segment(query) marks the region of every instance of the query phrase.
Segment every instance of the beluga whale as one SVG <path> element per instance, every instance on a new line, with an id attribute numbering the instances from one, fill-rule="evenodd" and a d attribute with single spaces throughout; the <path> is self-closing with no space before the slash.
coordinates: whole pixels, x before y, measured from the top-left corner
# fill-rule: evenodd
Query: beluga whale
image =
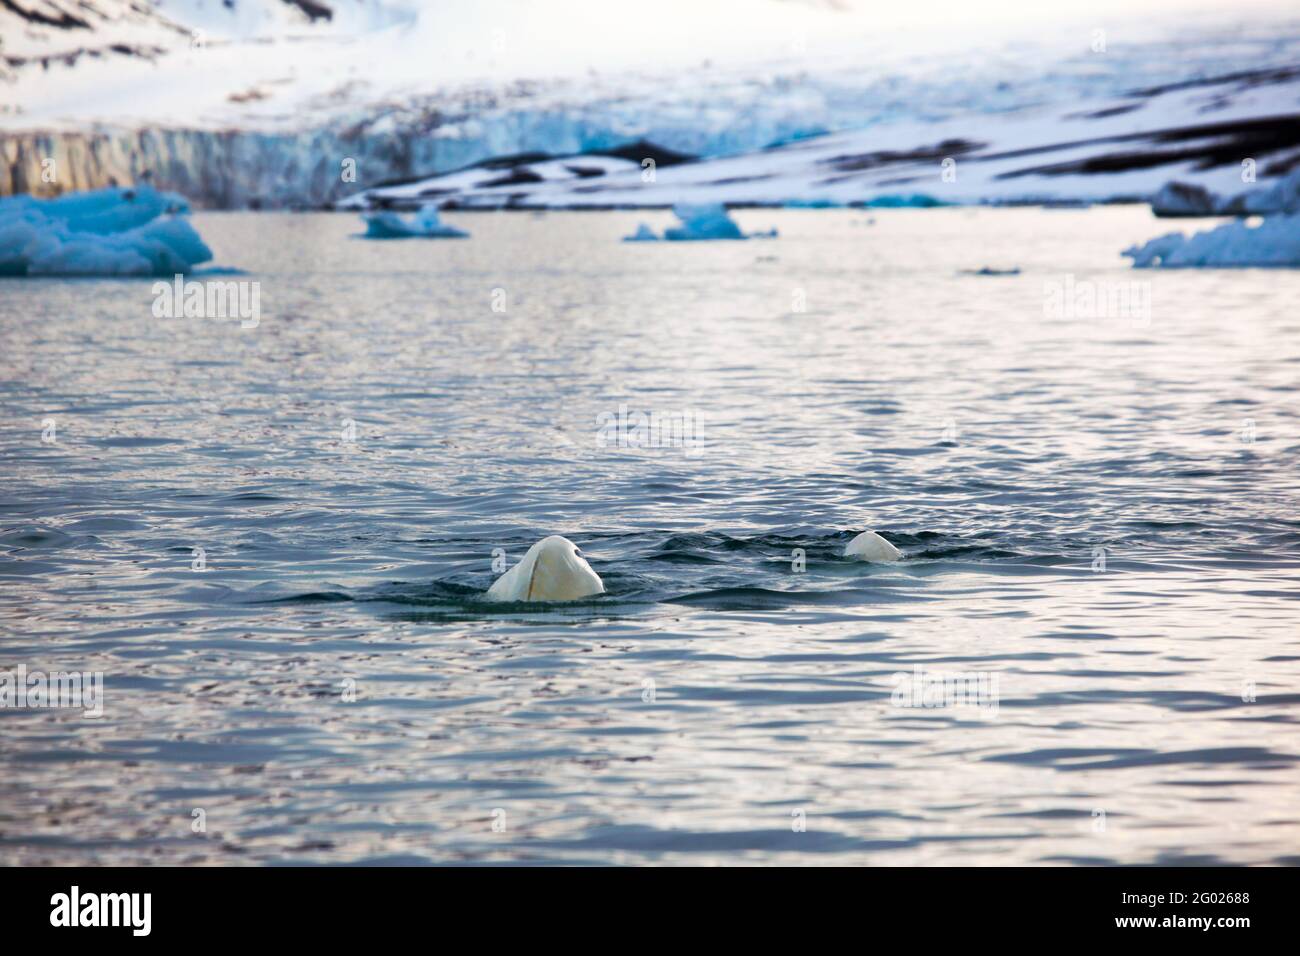
<path id="1" fill-rule="evenodd" d="M 845 549 L 844 556 L 852 559 L 869 562 L 891 562 L 900 560 L 902 556 L 901 552 L 887 540 L 875 532 L 869 530 L 861 533 L 851 540 Z"/>
<path id="2" fill-rule="evenodd" d="M 489 600 L 518 602 L 529 601 L 570 601 L 605 593 L 602 580 L 583 558 L 577 546 L 563 536 L 551 535 L 533 545 L 518 564 L 500 576 L 489 589 L 486 596 Z"/>

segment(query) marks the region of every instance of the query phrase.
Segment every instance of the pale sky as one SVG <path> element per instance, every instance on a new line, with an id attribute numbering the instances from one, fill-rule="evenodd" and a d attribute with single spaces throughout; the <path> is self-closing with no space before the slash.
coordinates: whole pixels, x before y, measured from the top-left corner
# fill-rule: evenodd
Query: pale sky
<path id="1" fill-rule="evenodd" d="M 941 67 L 953 53 L 954 69 L 1008 44 L 1037 51 L 1043 62 L 1086 55 L 1095 30 L 1103 30 L 1111 47 L 1171 37 L 1182 25 L 1220 30 L 1229 45 L 1232 27 L 1244 20 L 1264 25 L 1300 18 L 1298 0 L 810 0 L 334 0 L 334 20 L 307 26 L 285 3 L 239 4 L 232 11 L 217 0 L 157 0 L 161 10 L 177 22 L 225 41 L 196 47 L 181 37 L 169 55 L 153 60 L 131 57 L 80 58 L 73 69 L 26 70 L 0 97 L 23 108 L 0 114 L 0 126 L 85 120 L 208 123 L 309 121 L 302 104 L 335 110 L 340 89 L 353 91 L 358 100 L 406 96 L 469 84 L 568 78 L 586 82 L 590 73 L 625 77 L 628 96 L 638 94 L 635 84 L 696 75 L 705 61 L 718 70 L 771 65 L 787 72 L 836 67 L 860 71 Z M 230 99 L 256 87 L 266 98 L 245 102 Z M 158 41 L 158 36 L 122 35 L 122 42 Z"/>
<path id="2" fill-rule="evenodd" d="M 1169 21 L 1277 16 L 1300 17 L 1296 0 L 940 0 L 572 0 L 447 0 L 419 3 L 409 0 L 408 6 L 419 11 L 418 26 L 411 29 L 429 37 L 430 68 L 435 71 L 469 57 L 519 74 L 629 69 L 694 64 L 705 58 L 721 64 L 789 55 L 793 47 L 814 56 L 885 44 L 894 52 L 922 52 L 934 45 L 974 47 L 1022 39 L 1046 43 L 1103 28 L 1120 43 L 1127 32 L 1140 30 L 1142 21 L 1160 21 L 1167 36 Z"/>

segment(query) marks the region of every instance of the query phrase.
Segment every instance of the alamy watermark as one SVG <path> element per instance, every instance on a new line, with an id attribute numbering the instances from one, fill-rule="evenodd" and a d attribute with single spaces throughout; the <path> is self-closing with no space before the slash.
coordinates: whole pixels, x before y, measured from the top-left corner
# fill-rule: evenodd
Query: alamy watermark
<path id="1" fill-rule="evenodd" d="M 1044 316 L 1055 319 L 1125 319 L 1140 327 L 1148 327 L 1151 322 L 1151 282 L 1134 280 L 1116 281 L 1076 280 L 1074 274 L 1066 274 L 1061 281 L 1044 281 Z"/>
<path id="2" fill-rule="evenodd" d="M 691 409 L 664 412 L 656 411 L 645 412 L 629 411 L 627 404 L 619 404 L 617 412 L 601 412 L 596 417 L 597 430 L 596 443 L 599 448 L 622 448 L 655 449 L 680 448 L 687 456 L 699 453 L 703 446 L 702 422 L 699 413 Z"/>
<path id="3" fill-rule="evenodd" d="M 904 709 L 956 708 L 967 707 L 977 710 L 980 716 L 990 719 L 997 716 L 1000 699 L 998 672 L 974 671 L 967 672 L 926 670 L 917 664 L 911 673 L 899 672 L 892 675 L 891 680 L 894 686 L 891 696 L 891 706 Z"/>
<path id="4" fill-rule="evenodd" d="M 158 318 L 238 318 L 242 329 L 256 328 L 260 322 L 260 281 L 240 280 L 221 281 L 217 280 L 185 281 L 183 275 L 176 274 L 171 283 L 160 281 L 153 284 L 152 291 L 154 298 L 151 313 Z"/>
<path id="5" fill-rule="evenodd" d="M 103 716 L 103 672 L 58 671 L 48 672 L 38 670 L 28 671 L 26 664 L 19 664 L 16 670 L 0 670 L 0 707 L 25 708 L 80 708 L 85 718 L 97 718 Z"/>
<path id="6" fill-rule="evenodd" d="M 54 927 L 129 927 L 135 937 L 149 936 L 151 929 L 151 893 L 107 893 L 81 892 L 78 885 L 72 885 L 69 893 L 57 893 L 50 897 L 51 911 L 48 922 Z"/>

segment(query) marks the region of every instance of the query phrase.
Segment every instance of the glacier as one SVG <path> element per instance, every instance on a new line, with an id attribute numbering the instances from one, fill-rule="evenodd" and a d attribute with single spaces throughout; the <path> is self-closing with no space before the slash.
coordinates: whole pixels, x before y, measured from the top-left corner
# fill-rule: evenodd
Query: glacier
<path id="1" fill-rule="evenodd" d="M 0 198 L 0 276 L 173 276 L 212 258 L 212 253 L 185 216 L 191 211 L 187 200 L 178 194 L 159 191 L 146 185 L 72 193 L 48 200 L 26 195 Z"/>
<path id="2" fill-rule="evenodd" d="M 1172 177 L 1223 192 L 1238 189 L 1241 157 L 1257 158 L 1261 180 L 1274 177 L 1293 157 L 1300 32 L 1293 18 L 1233 11 L 1203 22 L 1172 14 L 1096 54 L 1075 34 L 990 36 L 972 48 L 970 37 L 953 37 L 922 56 L 880 33 L 874 12 L 845 16 L 834 3 L 755 2 L 783 50 L 754 48 L 747 34 L 735 56 L 719 60 L 715 33 L 692 34 L 689 57 L 676 40 L 654 53 L 645 45 L 646 24 L 600 11 L 627 45 L 581 44 L 583 33 L 552 12 L 507 0 L 331 4 L 332 19 L 312 19 L 281 0 L 162 0 L 154 5 L 127 0 L 58 0 L 89 27 L 41 30 L 0 3 L 1 73 L 18 108 L 0 111 L 0 195 L 40 189 L 45 161 L 57 162 L 60 181 L 82 188 L 142 179 L 218 208 L 310 208 L 437 190 L 416 200 L 500 208 L 669 206 L 678 203 L 859 205 L 890 194 L 925 194 L 947 203 L 1147 199 Z M 642 140 L 699 161 L 672 168 L 603 158 Z M 815 6 L 822 31 L 797 53 L 787 23 L 804 20 Z M 725 23 L 723 5 L 672 1 L 681 13 Z M 493 47 L 496 30 L 529 39 L 508 50 Z M 954 158 L 960 167 L 950 183 L 928 168 Z M 550 168 L 517 160 L 525 154 L 552 156 Z M 455 172 L 477 164 L 482 181 L 469 183 Z M 480 42 L 464 40 L 470 22 Z M 590 73 L 586 53 L 603 63 Z M 512 159 L 512 170 L 485 165 Z"/>

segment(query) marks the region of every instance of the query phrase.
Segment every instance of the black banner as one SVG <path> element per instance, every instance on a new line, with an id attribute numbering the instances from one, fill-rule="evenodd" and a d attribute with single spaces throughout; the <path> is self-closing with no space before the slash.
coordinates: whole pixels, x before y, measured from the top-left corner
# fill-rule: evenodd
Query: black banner
<path id="1" fill-rule="evenodd" d="M 733 869 L 556 870 L 542 873 L 526 868 L 415 868 L 83 869 L 1 870 L 7 941 L 45 935 L 159 940 L 178 943 L 255 939 L 341 945 L 375 928 L 416 932 L 459 926 L 491 934 L 567 924 L 653 938 L 684 920 L 760 929 L 773 919 L 790 929 L 799 919 L 814 919 L 818 930 L 852 924 L 856 932 L 920 934 L 929 942 L 995 940 L 1023 930 L 1053 932 L 1053 939 L 1075 941 L 1100 937 L 1146 944 L 1194 938 L 1228 946 L 1279 935 L 1294 927 L 1297 871 L 1284 869 Z"/>

